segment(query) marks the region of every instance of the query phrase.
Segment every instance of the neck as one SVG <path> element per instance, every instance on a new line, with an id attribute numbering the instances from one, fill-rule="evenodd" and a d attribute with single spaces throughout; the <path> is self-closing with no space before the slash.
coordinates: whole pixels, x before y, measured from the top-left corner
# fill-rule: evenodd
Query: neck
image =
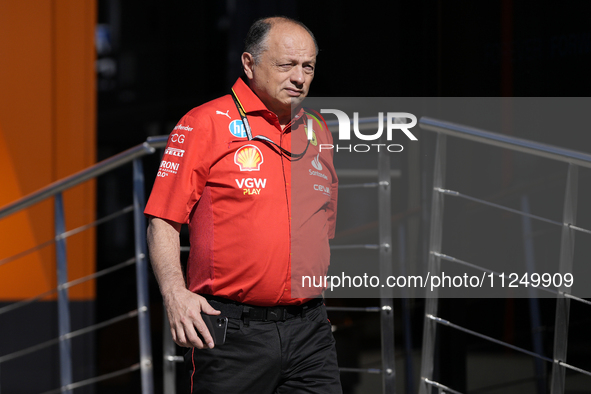
<path id="1" fill-rule="evenodd" d="M 291 112 L 290 110 L 287 114 L 281 115 L 280 114 L 275 112 L 278 118 L 279 122 L 280 125 L 282 129 L 286 127 L 285 126 L 291 122 Z"/>

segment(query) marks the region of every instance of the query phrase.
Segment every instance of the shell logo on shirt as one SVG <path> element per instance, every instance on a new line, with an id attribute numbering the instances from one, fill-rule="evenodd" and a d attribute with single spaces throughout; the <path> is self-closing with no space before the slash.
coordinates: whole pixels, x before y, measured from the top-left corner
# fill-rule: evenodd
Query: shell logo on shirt
<path id="1" fill-rule="evenodd" d="M 238 165 L 241 171 L 259 171 L 260 167 L 263 162 L 263 157 L 262 153 L 259 148 L 253 145 L 244 145 L 236 151 L 234 158 L 234 162 Z"/>

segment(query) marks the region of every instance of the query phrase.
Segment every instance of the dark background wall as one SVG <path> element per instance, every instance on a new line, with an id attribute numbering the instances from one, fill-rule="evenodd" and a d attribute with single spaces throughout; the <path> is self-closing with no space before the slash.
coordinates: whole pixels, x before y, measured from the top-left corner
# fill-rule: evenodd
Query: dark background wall
<path id="1" fill-rule="evenodd" d="M 587 96 L 590 86 L 588 71 L 591 55 L 591 41 L 588 15 L 584 9 L 585 2 L 515 1 L 444 2 L 438 1 L 344 3 L 336 1 L 316 2 L 312 5 L 298 1 L 275 2 L 271 1 L 175 2 L 101 0 L 99 4 L 99 23 L 108 25 L 111 50 L 99 54 L 100 62 L 111 60 L 116 68 L 114 74 L 99 72 L 99 141 L 103 158 L 118 147 L 125 148 L 144 140 L 146 135 L 169 133 L 168 126 L 194 106 L 225 93 L 240 74 L 239 57 L 242 51 L 242 41 L 249 25 L 260 16 L 282 14 L 300 19 L 314 31 L 321 49 L 311 96 L 330 96 Z"/>

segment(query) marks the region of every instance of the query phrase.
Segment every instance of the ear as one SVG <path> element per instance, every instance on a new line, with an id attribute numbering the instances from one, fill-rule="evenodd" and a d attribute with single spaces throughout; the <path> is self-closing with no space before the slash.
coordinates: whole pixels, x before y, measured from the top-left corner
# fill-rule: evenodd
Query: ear
<path id="1" fill-rule="evenodd" d="M 244 52 L 241 57 L 243 68 L 245 74 L 249 80 L 253 80 L 253 71 L 255 63 L 254 58 L 251 53 L 245 52 Z"/>

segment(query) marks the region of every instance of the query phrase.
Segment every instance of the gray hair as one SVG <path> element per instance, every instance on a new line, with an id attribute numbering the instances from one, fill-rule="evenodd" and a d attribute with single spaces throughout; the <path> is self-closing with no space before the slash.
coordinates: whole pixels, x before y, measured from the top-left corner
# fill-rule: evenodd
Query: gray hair
<path id="1" fill-rule="evenodd" d="M 268 41 L 269 32 L 274 24 L 278 22 L 274 19 L 284 22 L 293 23 L 305 29 L 309 34 L 314 42 L 316 54 L 317 55 L 319 51 L 317 43 L 314 35 L 302 22 L 282 16 L 268 18 L 268 17 L 259 19 L 252 24 L 246 37 L 244 51 L 249 53 L 253 56 L 255 64 L 259 63 L 262 53 L 268 49 L 267 41 Z"/>

